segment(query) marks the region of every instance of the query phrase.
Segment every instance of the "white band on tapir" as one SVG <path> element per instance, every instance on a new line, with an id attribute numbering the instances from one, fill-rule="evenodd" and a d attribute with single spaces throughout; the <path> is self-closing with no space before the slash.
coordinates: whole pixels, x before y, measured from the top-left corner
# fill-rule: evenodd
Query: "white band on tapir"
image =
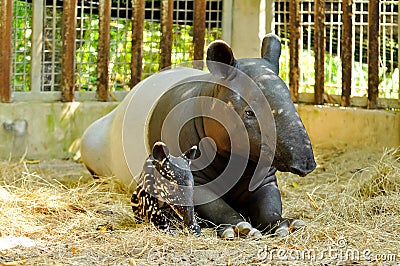
<path id="1" fill-rule="evenodd" d="M 171 88 L 172 85 L 184 79 L 198 75 L 205 75 L 204 71 L 188 68 L 177 68 L 163 71 L 144 80 L 137 85 L 117 108 L 119 108 L 118 112 L 123 113 L 122 134 L 122 140 L 124 151 L 124 161 L 120 167 L 128 167 L 131 174 L 130 178 L 141 172 L 143 162 L 147 157 L 151 150 L 148 138 L 148 120 L 155 104 L 162 95 Z M 123 183 L 130 184 L 131 178 Z"/>

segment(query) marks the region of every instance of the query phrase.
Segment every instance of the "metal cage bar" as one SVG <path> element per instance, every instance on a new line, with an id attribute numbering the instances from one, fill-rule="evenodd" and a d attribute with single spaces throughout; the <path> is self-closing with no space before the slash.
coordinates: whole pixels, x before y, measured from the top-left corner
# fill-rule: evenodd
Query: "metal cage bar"
<path id="1" fill-rule="evenodd" d="M 43 19 L 44 9 L 44 5 L 43 0 L 37 0 L 32 3 L 33 7 L 32 14 L 33 19 L 32 30 L 32 44 L 31 77 L 31 91 L 35 93 L 39 93 L 41 89 L 42 81 L 42 74 L 41 70 L 42 64 L 42 56 L 43 42 L 42 38 L 43 34 L 43 29 L 44 23 L 43 25 L 44 17 Z"/>
<path id="2" fill-rule="evenodd" d="M 11 43 L 12 33 L 12 12 L 13 14 L 12 1 L 10 0 L 0 0 L 0 35 L 2 42 L 2 47 L 0 50 L 0 102 L 10 102 L 11 98 L 11 67 L 12 61 L 11 57 L 12 53 Z"/>
<path id="3" fill-rule="evenodd" d="M 161 35 L 160 46 L 161 52 L 160 69 L 163 69 L 167 67 L 171 66 L 172 45 L 173 41 L 172 35 L 173 15 L 173 8 L 174 0 L 161 0 Z"/>
<path id="4" fill-rule="evenodd" d="M 76 17 L 76 8 L 77 0 L 64 0 L 63 11 L 63 33 L 62 66 L 62 78 L 61 82 L 62 94 L 62 101 L 71 102 L 74 100 L 75 84 L 75 74 L 74 76 L 75 68 L 75 39 Z"/>
<path id="5" fill-rule="evenodd" d="M 109 85 L 109 68 L 110 46 L 110 32 L 111 10 L 111 0 L 100 0 L 99 5 L 99 36 L 98 45 L 97 68 L 97 96 L 99 101 L 108 101 Z"/>
<path id="6" fill-rule="evenodd" d="M 290 20 L 290 56 L 289 85 L 291 96 L 292 102 L 297 102 L 299 95 L 299 88 L 300 68 L 299 64 L 300 42 L 300 14 L 299 12 L 300 4 L 299 0 L 290 0 L 290 8 L 289 6 L 290 14 L 289 18 Z"/>
<path id="7" fill-rule="evenodd" d="M 379 0 L 370 0 L 368 8 L 369 13 L 368 14 L 369 27 L 368 36 L 368 103 L 367 107 L 370 109 L 376 109 L 377 107 L 378 90 L 379 84 Z"/>
<path id="8" fill-rule="evenodd" d="M 143 49 L 143 32 L 144 26 L 145 4 L 145 0 L 134 0 L 133 5 L 133 14 L 132 27 L 132 38 L 131 59 L 132 57 L 131 64 L 131 81 L 130 88 L 133 88 L 136 84 L 140 82 L 142 77 L 142 71 Z"/>
<path id="9" fill-rule="evenodd" d="M 315 43 L 314 41 L 315 59 L 315 83 L 314 92 L 315 104 L 324 104 L 324 97 L 325 75 L 325 0 L 316 0 L 314 4 L 314 18 L 315 28 L 314 35 Z"/>
<path id="10" fill-rule="evenodd" d="M 342 28 L 343 32 L 341 41 L 342 45 L 342 51 L 341 55 L 342 65 L 342 85 L 341 106 L 350 106 L 351 87 L 352 73 L 353 70 L 352 63 L 353 45 L 352 40 L 352 20 L 353 8 L 352 10 L 353 5 L 351 0 L 344 0 L 342 5 L 343 19 L 343 26 Z"/>
<path id="11" fill-rule="evenodd" d="M 193 35 L 194 51 L 194 60 L 196 61 L 197 60 L 202 61 L 204 58 L 205 31 L 206 27 L 206 0 L 196 0 L 194 4 L 194 31 Z M 203 63 L 201 62 L 195 62 L 194 67 L 198 69 L 203 69 Z"/>

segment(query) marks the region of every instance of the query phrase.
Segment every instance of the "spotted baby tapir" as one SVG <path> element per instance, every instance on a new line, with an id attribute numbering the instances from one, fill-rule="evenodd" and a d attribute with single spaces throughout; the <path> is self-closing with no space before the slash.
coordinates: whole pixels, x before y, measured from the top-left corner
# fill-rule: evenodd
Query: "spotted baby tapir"
<path id="1" fill-rule="evenodd" d="M 190 169 L 190 163 L 193 159 L 198 148 L 194 146 L 179 157 L 175 157 L 169 154 L 167 146 L 162 142 L 156 142 L 153 147 L 151 155 L 146 160 L 139 178 L 137 187 L 132 196 L 131 201 L 133 211 L 135 216 L 151 223 L 158 228 L 167 231 L 171 232 L 169 218 L 178 216 L 192 233 L 200 234 L 200 227 L 197 222 L 194 211 L 193 200 L 193 191 L 194 181 L 192 173 Z"/>

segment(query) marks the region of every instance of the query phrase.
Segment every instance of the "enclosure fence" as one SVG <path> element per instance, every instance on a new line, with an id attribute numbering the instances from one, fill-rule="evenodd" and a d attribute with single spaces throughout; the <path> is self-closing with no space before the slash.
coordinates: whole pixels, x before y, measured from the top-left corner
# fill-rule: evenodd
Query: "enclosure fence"
<path id="1" fill-rule="evenodd" d="M 292 100 L 297 101 L 302 101 L 320 104 L 325 102 L 346 106 L 366 106 L 370 108 L 394 108 L 399 109 L 399 13 L 397 0 L 333 0 L 329 1 L 313 0 L 275 0 L 275 31 L 280 36 L 283 43 L 283 71 L 281 75 L 290 85 Z"/>
<path id="2" fill-rule="evenodd" d="M 5 102 L 18 99 L 59 100 L 67 101 L 91 99 L 106 101 L 112 98 L 120 99 L 139 81 L 165 67 L 182 62 L 203 59 L 205 46 L 211 41 L 221 38 L 223 6 L 233 1 L 221 0 L 100 0 L 96 1 L 80 0 L 0 0 L 0 35 L 1 39 L 0 60 L 0 101 Z M 273 19 L 275 33 L 279 35 L 283 44 L 280 75 L 289 85 L 293 101 L 348 106 L 400 109 L 399 76 L 399 0 L 274 0 L 273 5 Z"/>
<path id="3" fill-rule="evenodd" d="M 0 12 L 6 12 L 0 18 L 0 28 L 3 53 L 0 57 L 3 62 L 1 66 L 7 70 L 11 66 L 12 78 L 0 77 L 1 101 L 6 102 L 10 101 L 13 94 L 18 94 L 19 99 L 41 99 L 70 101 L 80 99 L 91 99 L 94 93 L 99 101 L 106 101 L 111 97 L 121 98 L 139 81 L 164 68 L 177 63 L 194 60 L 203 60 L 205 45 L 216 39 L 221 39 L 222 29 L 222 0 L 101 0 L 97 1 L 75 0 L 0 0 Z M 12 44 L 7 49 L 3 43 Z M 31 92 L 24 94 L 18 92 Z M 3 26 L 3 22 L 9 23 Z"/>

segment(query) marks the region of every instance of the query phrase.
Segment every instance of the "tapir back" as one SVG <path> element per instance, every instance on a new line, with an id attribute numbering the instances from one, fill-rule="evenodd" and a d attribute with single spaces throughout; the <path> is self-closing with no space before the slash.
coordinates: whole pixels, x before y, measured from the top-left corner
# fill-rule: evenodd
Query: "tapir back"
<path id="1" fill-rule="evenodd" d="M 187 68 L 177 68 L 160 72 L 144 80 L 134 87 L 119 105 L 109 114 L 99 119 L 89 126 L 82 137 L 81 146 L 81 156 L 84 163 L 88 169 L 98 176 L 114 176 L 117 181 L 130 190 L 136 189 L 136 183 L 134 176 L 138 175 L 142 169 L 142 163 L 147 157 L 151 150 L 153 143 L 149 143 L 148 138 L 148 120 L 153 109 L 159 98 L 175 84 L 185 79 L 198 75 L 205 75 L 203 71 Z"/>

